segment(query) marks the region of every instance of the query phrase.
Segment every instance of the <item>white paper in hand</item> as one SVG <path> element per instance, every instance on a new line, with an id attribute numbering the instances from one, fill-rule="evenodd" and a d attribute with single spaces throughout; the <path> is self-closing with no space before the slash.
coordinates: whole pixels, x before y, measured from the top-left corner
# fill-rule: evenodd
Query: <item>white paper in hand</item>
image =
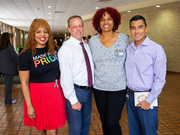
<path id="1" fill-rule="evenodd" d="M 144 100 L 146 100 L 144 99 L 148 96 L 149 92 L 134 92 L 134 100 L 135 106 L 140 102 Z M 158 103 L 157 98 L 156 98 L 151 105 L 151 107 L 149 108 L 153 109 L 153 107 L 157 107 L 158 105 Z"/>

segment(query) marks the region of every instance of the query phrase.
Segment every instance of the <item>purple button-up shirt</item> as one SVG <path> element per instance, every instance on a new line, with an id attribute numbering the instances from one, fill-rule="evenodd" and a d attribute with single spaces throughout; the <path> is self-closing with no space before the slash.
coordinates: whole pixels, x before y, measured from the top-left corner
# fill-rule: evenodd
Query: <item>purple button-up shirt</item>
<path id="1" fill-rule="evenodd" d="M 143 43 L 136 48 L 135 44 L 134 42 L 129 45 L 127 49 L 127 56 L 125 64 L 127 77 L 127 87 L 132 90 L 135 91 L 144 91 L 151 90 L 151 91 L 145 100 L 149 103 L 152 104 L 152 103 L 158 96 L 161 92 L 166 81 L 165 82 L 166 72 L 166 57 L 165 53 L 163 49 L 160 45 L 156 43 L 151 40 L 146 36 L 146 38 Z"/>

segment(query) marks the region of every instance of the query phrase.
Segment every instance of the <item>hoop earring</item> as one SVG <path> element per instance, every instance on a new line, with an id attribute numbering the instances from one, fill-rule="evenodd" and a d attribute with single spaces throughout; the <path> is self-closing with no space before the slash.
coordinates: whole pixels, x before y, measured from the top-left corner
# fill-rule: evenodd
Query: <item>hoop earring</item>
<path id="1" fill-rule="evenodd" d="M 98 25 L 98 30 L 101 31 L 100 25 L 99 27 Z"/>

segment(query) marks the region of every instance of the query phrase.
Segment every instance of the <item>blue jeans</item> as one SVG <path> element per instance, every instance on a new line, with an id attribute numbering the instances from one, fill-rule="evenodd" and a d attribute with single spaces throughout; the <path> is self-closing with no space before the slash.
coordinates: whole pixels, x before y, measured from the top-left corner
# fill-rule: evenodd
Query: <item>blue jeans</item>
<path id="1" fill-rule="evenodd" d="M 128 118 L 129 131 L 130 135 L 157 135 L 158 123 L 158 107 L 154 107 L 153 109 L 145 110 L 144 110 L 139 107 L 135 107 L 134 102 L 134 95 L 132 93 L 128 92 L 128 96 L 126 100 L 126 102 Z"/>
<path id="2" fill-rule="evenodd" d="M 81 103 L 82 107 L 80 111 L 74 110 L 73 110 L 71 105 L 69 101 L 69 100 L 66 99 L 66 105 L 67 117 L 69 125 L 69 135 L 88 135 L 89 131 L 91 118 L 92 100 L 92 89 L 87 90 L 78 88 L 75 87 L 76 95 L 77 97 L 79 102 Z"/>

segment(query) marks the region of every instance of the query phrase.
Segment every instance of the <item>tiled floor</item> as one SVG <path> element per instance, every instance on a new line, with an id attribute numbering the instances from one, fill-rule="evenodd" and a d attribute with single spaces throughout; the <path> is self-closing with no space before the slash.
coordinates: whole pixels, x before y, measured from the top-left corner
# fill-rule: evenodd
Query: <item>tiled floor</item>
<path id="1" fill-rule="evenodd" d="M 159 98 L 160 105 L 159 108 L 159 129 L 158 131 L 159 135 L 180 135 L 180 74 L 178 73 L 168 73 L 167 76 L 167 82 Z M 9 105 L 5 105 L 4 102 L 4 86 L 2 83 L 3 79 L 4 78 L 0 77 L 0 135 L 36 135 L 36 132 L 35 128 L 31 128 L 24 126 L 23 121 L 23 98 L 21 90 L 21 85 L 17 83 L 19 82 L 17 77 L 13 78 L 15 79 L 13 86 L 13 94 L 12 92 L 13 98 L 17 98 L 17 103 L 15 104 Z M 93 101 L 93 105 L 92 112 L 91 125 L 89 135 L 103 135 L 101 125 L 99 118 L 99 113 L 98 115 L 97 109 L 95 105 L 94 98 Z M 122 114 L 122 118 L 120 122 L 122 127 L 123 135 L 128 135 L 128 125 L 126 112 L 126 108 L 125 106 Z M 64 127 L 58 130 L 58 135 L 68 135 L 68 125 L 67 123 Z"/>

